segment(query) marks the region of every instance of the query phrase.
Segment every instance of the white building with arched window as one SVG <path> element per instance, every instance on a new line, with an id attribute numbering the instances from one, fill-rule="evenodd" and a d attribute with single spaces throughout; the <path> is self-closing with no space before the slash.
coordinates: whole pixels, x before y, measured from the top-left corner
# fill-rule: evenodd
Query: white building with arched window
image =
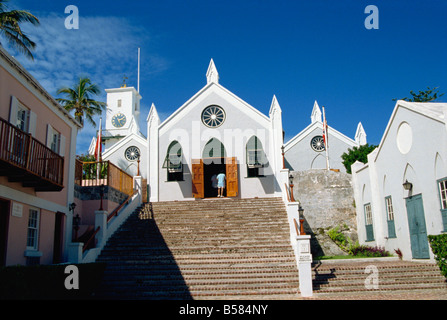
<path id="1" fill-rule="evenodd" d="M 226 173 L 226 183 L 225 196 L 230 197 L 250 198 L 255 197 L 281 196 L 281 189 L 276 178 L 282 166 L 281 149 L 283 143 L 281 109 L 275 96 L 272 101 L 268 117 L 219 84 L 219 75 L 212 59 L 207 72 L 207 84 L 161 124 L 156 108 L 153 104 L 147 119 L 148 150 L 147 148 L 149 189 L 151 201 L 159 201 L 215 197 L 218 193 L 212 178 L 220 172 Z"/>

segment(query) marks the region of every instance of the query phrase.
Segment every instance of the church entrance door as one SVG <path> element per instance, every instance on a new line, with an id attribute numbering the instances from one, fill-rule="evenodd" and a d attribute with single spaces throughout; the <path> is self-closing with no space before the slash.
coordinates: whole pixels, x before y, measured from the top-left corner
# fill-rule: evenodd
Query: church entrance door
<path id="1" fill-rule="evenodd" d="M 225 158 L 215 158 L 193 159 L 192 162 L 192 187 L 193 197 L 198 198 L 206 198 L 217 197 L 217 182 L 214 181 L 215 176 L 222 172 L 226 175 L 226 187 L 224 190 L 224 196 L 231 197 L 236 197 L 238 194 L 238 174 L 237 161 L 236 157 L 227 157 Z"/>

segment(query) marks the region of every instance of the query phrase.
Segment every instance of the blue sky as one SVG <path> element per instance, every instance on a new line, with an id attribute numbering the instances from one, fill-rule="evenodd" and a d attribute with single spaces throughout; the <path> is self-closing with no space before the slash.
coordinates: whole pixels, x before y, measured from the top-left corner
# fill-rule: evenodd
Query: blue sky
<path id="1" fill-rule="evenodd" d="M 61 86 L 72 85 L 79 75 L 87 75 L 103 89 L 119 87 L 125 74 L 129 86 L 137 86 L 137 51 L 141 48 L 140 92 L 142 96 L 141 130 L 146 134 L 145 120 L 151 104 L 155 104 L 163 120 L 179 107 L 206 84 L 205 72 L 212 57 L 216 65 L 222 85 L 262 112 L 267 115 L 274 94 L 283 110 L 283 125 L 287 141 L 310 124 L 310 115 L 315 100 L 325 108 L 329 125 L 353 139 L 358 122 L 362 122 L 370 144 L 379 143 L 395 104 L 391 99 L 409 96 L 410 90 L 417 91 L 432 87 L 439 87 L 440 92 L 446 92 L 438 101 L 447 101 L 447 1 L 443 0 L 416 1 L 412 0 L 365 1 L 359 0 L 308 0 L 304 1 L 240 0 L 236 1 L 192 0 L 123 1 L 47 0 L 11 0 L 9 6 L 29 10 L 39 18 L 42 24 L 38 27 L 23 26 L 27 33 L 38 44 L 32 62 L 8 49 L 53 96 Z M 79 10 L 79 30 L 69 30 L 64 27 L 65 9 L 69 5 L 76 5 Z M 85 153 L 97 128 L 86 125 L 78 136 L 77 153 Z M 369 14 L 365 13 L 366 5 L 375 5 L 379 11 L 379 29 L 366 30 L 364 23 Z M 105 101 L 105 92 L 97 99 Z"/>

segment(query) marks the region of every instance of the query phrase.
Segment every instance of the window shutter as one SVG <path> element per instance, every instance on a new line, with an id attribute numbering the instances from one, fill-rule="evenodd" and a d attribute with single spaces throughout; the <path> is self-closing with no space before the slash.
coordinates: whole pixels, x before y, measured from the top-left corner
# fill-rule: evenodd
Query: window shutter
<path id="1" fill-rule="evenodd" d="M 65 135 L 64 137 L 61 133 L 60 138 L 59 155 L 63 157 L 65 156 L 65 146 L 66 140 Z"/>
<path id="2" fill-rule="evenodd" d="M 16 97 L 15 96 L 11 96 L 10 113 L 9 117 L 9 121 L 12 125 L 16 126 L 17 124 L 17 119 L 18 105 L 18 101 Z"/>
<path id="3" fill-rule="evenodd" d="M 30 134 L 34 137 L 35 137 L 36 132 L 37 114 L 30 110 L 29 113 L 29 130 L 28 130 Z"/>
<path id="4" fill-rule="evenodd" d="M 53 138 L 53 129 L 51 125 L 49 123 L 47 126 L 47 131 L 46 146 L 49 148 L 51 148 L 51 146 Z"/>

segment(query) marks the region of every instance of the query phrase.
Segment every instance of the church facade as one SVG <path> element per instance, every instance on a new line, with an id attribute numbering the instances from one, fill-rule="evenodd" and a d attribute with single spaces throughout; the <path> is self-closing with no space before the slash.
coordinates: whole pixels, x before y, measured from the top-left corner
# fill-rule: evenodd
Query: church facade
<path id="1" fill-rule="evenodd" d="M 286 167 L 293 171 L 305 171 L 315 169 L 327 169 L 327 167 L 342 172 L 346 172 L 341 156 L 350 148 L 361 146 L 366 144 L 366 133 L 361 123 L 359 121 L 354 140 L 328 125 L 325 131 L 326 136 L 323 138 L 323 123 L 322 112 L 316 100 L 311 114 L 311 123 L 304 129 L 286 143 L 284 147 Z M 327 138 L 327 145 L 328 153 L 323 140 Z"/>
<path id="2" fill-rule="evenodd" d="M 282 111 L 277 99 L 273 96 L 268 116 L 264 114 L 228 90 L 219 83 L 219 75 L 212 59 L 206 74 L 207 84 L 161 123 L 155 104 L 152 104 L 147 119 L 147 128 L 146 137 L 140 133 L 139 122 L 141 97 L 134 87 L 126 87 L 106 90 L 108 108 L 103 135 L 105 150 L 102 156 L 103 160 L 109 160 L 132 175 L 139 173 L 147 182 L 150 201 L 190 200 L 217 197 L 217 189 L 215 176 L 223 172 L 226 176 L 224 196 L 242 198 L 265 197 L 282 197 L 282 187 L 279 181 L 280 172 L 284 165 L 293 170 L 323 169 L 320 160 L 323 150 L 313 150 L 309 139 L 322 134 L 321 112 L 316 102 L 312 111 L 312 124 L 284 145 L 282 121 Z M 352 140 L 330 127 L 329 136 L 335 151 L 331 155 L 335 162 L 349 148 L 366 142 L 366 134 L 359 123 L 356 140 Z M 296 163 L 296 159 L 303 159 L 303 154 L 307 158 L 312 158 L 304 167 Z M 285 152 L 285 162 L 282 157 L 283 145 Z M 96 142 L 93 138 L 91 152 Z M 317 156 L 316 162 L 311 160 Z"/>

